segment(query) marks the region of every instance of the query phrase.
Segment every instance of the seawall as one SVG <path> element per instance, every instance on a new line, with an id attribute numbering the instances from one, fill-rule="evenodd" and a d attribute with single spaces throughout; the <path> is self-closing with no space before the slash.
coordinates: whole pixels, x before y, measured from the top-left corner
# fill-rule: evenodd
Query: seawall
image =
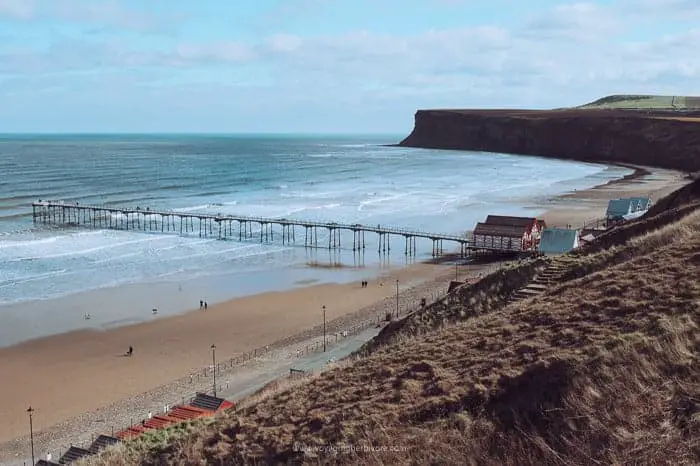
<path id="1" fill-rule="evenodd" d="M 529 110 L 420 110 L 416 112 L 414 130 L 399 145 L 408 147 L 464 150 L 541 156 L 592 162 L 603 162 L 644 165 L 693 172 L 700 170 L 700 118 L 686 115 L 681 118 L 669 117 L 668 113 L 655 115 L 646 112 L 591 110 L 572 109 L 547 111 Z"/>

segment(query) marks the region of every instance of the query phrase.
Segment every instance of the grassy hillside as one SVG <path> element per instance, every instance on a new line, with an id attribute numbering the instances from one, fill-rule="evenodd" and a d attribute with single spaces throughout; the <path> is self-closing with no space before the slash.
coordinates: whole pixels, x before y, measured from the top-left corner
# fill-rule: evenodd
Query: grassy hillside
<path id="1" fill-rule="evenodd" d="M 552 260 L 540 259 L 499 271 L 457 292 L 452 300 L 414 314 L 384 330 L 379 340 L 362 351 L 362 357 L 306 380 L 274 386 L 218 420 L 181 430 L 168 438 L 161 433 L 109 451 L 98 460 L 102 465 L 148 464 L 257 464 L 277 463 L 338 464 L 624 464 L 700 464 L 700 213 L 698 197 L 685 191 L 681 206 L 677 197 L 664 200 L 670 209 L 607 234 L 605 244 L 553 260 L 567 273 L 545 293 L 532 299 L 509 304 L 506 296 L 538 275 Z M 334 451 L 300 451 L 299 446 L 336 446 Z M 344 445 L 354 445 L 356 449 L 338 451 Z"/>
<path id="2" fill-rule="evenodd" d="M 591 109 L 637 109 L 642 110 L 646 109 L 651 110 L 700 110 L 700 97 L 674 96 L 644 95 L 610 95 L 576 108 Z"/>

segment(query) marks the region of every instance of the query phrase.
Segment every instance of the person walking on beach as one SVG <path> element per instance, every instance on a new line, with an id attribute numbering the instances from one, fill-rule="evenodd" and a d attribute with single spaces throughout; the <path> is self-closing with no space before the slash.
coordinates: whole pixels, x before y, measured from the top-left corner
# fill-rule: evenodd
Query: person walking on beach
<path id="1" fill-rule="evenodd" d="M 200 300 L 200 309 L 202 309 L 204 305 L 204 304 L 203 300 Z"/>
<path id="2" fill-rule="evenodd" d="M 133 348 L 134 347 L 130 346 L 129 347 L 127 354 L 130 358 L 132 356 L 133 352 Z"/>
<path id="3" fill-rule="evenodd" d="M 205 311 L 208 307 L 208 304 L 205 300 L 204 305 L 204 306 Z"/>

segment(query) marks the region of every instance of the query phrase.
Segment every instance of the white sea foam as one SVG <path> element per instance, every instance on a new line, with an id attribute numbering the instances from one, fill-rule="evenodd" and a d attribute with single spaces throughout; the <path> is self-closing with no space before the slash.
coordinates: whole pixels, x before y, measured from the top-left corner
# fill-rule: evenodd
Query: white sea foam
<path id="1" fill-rule="evenodd" d="M 90 199 L 113 204 L 125 195 L 110 196 L 104 193 L 129 193 L 129 205 L 184 212 L 300 219 L 346 223 L 379 224 L 457 234 L 469 229 L 487 213 L 520 213 L 522 199 L 587 187 L 630 171 L 556 160 L 492 154 L 431 151 L 377 146 L 391 141 L 372 142 L 360 139 L 302 144 L 294 141 L 271 147 L 270 153 L 239 160 L 237 153 L 223 158 L 205 154 L 194 157 L 190 148 L 174 157 L 169 153 L 161 156 L 169 163 L 154 164 L 163 153 L 156 140 L 148 155 L 132 160 L 120 152 L 120 165 L 106 160 L 113 180 L 124 180 L 121 186 L 105 177 L 103 190 L 89 193 Z M 147 234 L 137 231 L 90 231 L 65 229 L 31 228 L 31 207 L 25 219 L 0 222 L 0 304 L 48 298 L 117 285 L 168 280 L 186 283 L 193 277 L 216 277 L 234 273 L 237 279 L 221 283 L 221 295 L 262 288 L 272 270 L 283 275 L 285 267 L 334 256 L 335 251 L 282 247 L 279 227 L 274 232 L 276 244 L 260 244 L 260 225 L 252 224 L 253 237 L 241 243 L 198 237 L 198 222 L 193 233 L 182 237 L 173 232 Z M 63 192 L 66 199 L 78 199 L 94 179 L 91 168 L 72 168 L 70 184 L 60 185 L 66 168 L 48 155 L 45 172 L 37 171 L 34 175 L 55 180 L 42 185 L 42 197 Z M 296 244 L 304 243 L 304 230 L 296 229 Z M 327 244 L 328 231 L 319 230 L 319 243 Z M 238 225 L 233 223 L 232 239 L 238 240 Z M 113 221 L 120 222 L 124 216 L 115 211 Z M 370 251 L 375 237 L 366 235 Z M 24 190 L 32 181 L 24 181 L 18 186 Z M 367 254 L 367 265 L 377 258 Z M 198 185 L 212 195 L 196 191 Z M 177 149 L 177 145 L 167 145 L 168 151 Z M 12 197 L 0 189 L 0 197 Z M 289 269 L 288 274 L 298 274 L 300 270 Z M 343 234 L 343 245 L 350 240 Z"/>

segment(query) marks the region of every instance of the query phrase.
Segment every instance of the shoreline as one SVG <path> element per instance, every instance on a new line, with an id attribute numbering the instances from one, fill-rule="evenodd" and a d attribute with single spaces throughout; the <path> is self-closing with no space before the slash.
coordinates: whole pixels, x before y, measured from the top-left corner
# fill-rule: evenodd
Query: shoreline
<path id="1" fill-rule="evenodd" d="M 130 282 L 40 299 L 34 299 L 0 305 L 0 311 L 7 325 L 0 329 L 0 349 L 75 331 L 102 331 L 185 314 L 196 310 L 199 299 L 207 300 L 211 304 L 225 302 L 236 298 L 271 292 L 290 290 L 313 283 L 346 283 L 378 276 L 396 266 L 402 267 L 407 263 L 403 255 L 389 254 L 378 259 L 368 251 L 367 262 L 363 253 L 358 263 L 348 262 L 352 258 L 347 251 L 340 251 L 341 266 L 320 250 L 305 251 L 295 247 L 288 256 L 299 263 L 290 267 L 261 269 L 251 273 L 244 273 L 239 270 L 171 280 L 151 280 L 143 282 Z M 621 174 L 613 172 L 601 179 L 585 179 L 587 183 L 614 183 L 620 178 L 609 178 Z M 534 197 L 507 203 L 514 207 L 537 202 Z M 412 261 L 429 260 L 428 244 Z M 474 228 L 471 221 L 454 230 L 462 232 Z M 624 177 L 641 176 L 641 172 L 637 171 Z M 35 316 L 31 320 L 25 319 L 25 315 Z M 567 195 L 561 192 L 556 197 Z M 535 206 L 540 212 L 541 206 Z"/>
<path id="2" fill-rule="evenodd" d="M 4 401 L 0 409 L 0 417 L 9 421 L 0 425 L 0 444 L 25 432 L 25 404 L 44 410 L 44 416 L 36 415 L 35 426 L 37 433 L 79 412 L 95 410 L 102 406 L 167 383 L 206 366 L 211 360 L 210 344 L 215 343 L 221 360 L 276 342 L 293 341 L 306 333 L 313 332 L 322 322 L 321 307 L 326 304 L 328 326 L 345 324 L 364 316 L 360 311 L 375 303 L 381 303 L 395 295 L 394 280 L 400 280 L 400 292 L 409 286 L 429 281 L 446 272 L 453 276 L 454 268 L 436 264 L 418 264 L 384 272 L 381 278 L 370 279 L 370 286 L 364 290 L 358 282 L 346 284 L 321 284 L 286 291 L 257 294 L 210 305 L 207 310 L 198 310 L 147 322 L 100 331 L 80 330 L 29 341 L 0 350 L 0 373 L 13 375 L 13 383 L 3 385 L 0 392 Z M 60 390 L 47 391 L 44 386 L 47 380 L 71 393 L 62 394 Z M 122 357 L 129 345 L 134 347 L 134 358 Z M 288 312 L 279 318 L 283 308 Z"/>
<path id="3" fill-rule="evenodd" d="M 454 268 L 436 261 L 395 268 L 383 272 L 383 279 L 372 278 L 370 289 L 361 289 L 358 283 L 312 285 L 286 291 L 270 292 L 234 299 L 210 306 L 207 311 L 196 310 L 143 323 L 100 331 L 80 331 L 40 338 L 6 348 L 0 348 L 0 373 L 13 373 L 13 383 L 0 388 L 0 395 L 4 401 L 0 414 L 7 422 L 0 426 L 0 452 L 8 449 L 8 456 L 0 455 L 0 463 L 23 450 L 27 443 L 25 406 L 31 404 L 37 411 L 35 417 L 35 443 L 47 446 L 76 438 L 87 416 L 104 418 L 107 407 L 121 405 L 122 410 L 144 412 L 140 403 L 159 395 L 161 400 L 188 374 L 207 365 L 210 360 L 209 346 L 215 342 L 222 359 L 266 345 L 290 350 L 297 342 L 312 338 L 320 332 L 320 303 L 328 303 L 328 332 L 346 327 L 371 315 L 376 317 L 394 304 L 395 288 L 391 285 L 395 279 L 400 279 L 400 300 L 419 289 L 445 290 L 454 276 Z M 683 173 L 654 168 L 649 174 L 661 180 L 649 180 L 640 172 L 587 189 L 557 196 L 553 203 L 536 206 L 548 222 L 554 215 L 576 224 L 583 214 L 567 206 L 570 200 L 587 201 L 586 209 L 596 211 L 603 217 L 608 198 L 624 193 L 636 193 L 643 189 L 660 197 L 662 192 L 670 192 L 691 181 L 682 181 Z M 468 273 L 475 276 L 499 264 L 462 266 L 461 277 Z M 135 348 L 135 358 L 118 357 L 131 343 Z M 287 309 L 289 313 L 280 319 L 280 309 Z M 101 424 L 93 419 L 95 429 L 99 430 Z M 54 389 L 46 390 L 47 380 Z"/>
<path id="4" fill-rule="evenodd" d="M 207 341 L 202 344 L 202 356 L 194 366 L 159 384 L 152 383 L 146 390 L 135 390 L 127 396 L 121 396 L 108 403 L 101 403 L 93 409 L 72 411 L 71 416 L 64 416 L 57 422 L 48 422 L 42 427 L 41 416 L 51 406 L 31 404 L 36 409 L 34 440 L 37 450 L 56 453 L 59 449 L 66 450 L 71 442 L 89 441 L 91 434 L 110 433 L 109 424 L 117 419 L 116 423 L 126 427 L 130 419 L 140 419 L 149 411 L 157 412 L 165 401 L 179 400 L 183 393 L 192 393 L 194 386 L 188 383 L 189 375 L 199 372 L 212 361 Z M 356 307 L 348 312 L 328 313 L 327 334 L 352 327 L 371 318 L 373 326 L 376 316 L 383 318 L 387 309 L 393 310 L 395 305 L 395 288 L 390 285 L 397 273 L 385 274 L 386 282 L 370 283 L 375 285 L 373 292 L 380 290 L 378 299 L 374 299 L 367 305 Z M 433 264 L 418 264 L 423 268 L 434 269 L 425 276 L 413 271 L 413 286 L 400 289 L 400 305 L 402 310 L 418 305 L 421 297 L 434 297 L 445 292 L 449 279 L 454 277 L 454 268 L 449 265 Z M 26 414 L 20 405 L 14 415 L 18 422 L 15 430 L 20 436 L 8 436 L 7 425 L 0 425 L 0 464 L 4 464 L 17 455 L 27 451 L 29 440 L 26 434 Z M 273 340 L 261 338 L 261 343 L 268 343 L 270 350 L 290 353 L 320 337 L 322 326 L 317 322 L 303 326 L 297 331 Z M 335 297 L 339 303 L 348 296 L 342 294 L 343 288 L 360 289 L 359 284 L 332 286 L 322 285 L 318 288 L 329 288 L 326 297 Z M 229 368 L 221 377 L 234 376 L 244 377 L 259 362 L 253 358 L 253 362 Z M 471 267 L 464 266 L 460 271 L 460 276 L 475 276 L 497 265 L 488 264 Z M 153 363 L 147 362 L 141 368 L 141 373 L 150 374 L 153 370 Z M 139 347 L 135 345 L 135 354 L 133 358 L 114 358 L 119 360 L 131 362 L 139 357 Z M 210 307 L 206 312 L 210 313 L 217 308 L 225 310 L 227 302 Z M 279 293 L 285 302 L 290 303 L 293 297 L 286 293 Z M 96 387 L 79 386 L 74 388 L 94 392 Z M 36 350 L 36 344 L 28 346 L 22 353 Z M 53 342 L 44 349 L 54 351 L 57 345 Z M 223 350 L 221 361 L 232 354 Z M 206 389 L 210 387 L 210 382 L 205 380 L 201 388 Z M 224 346 L 217 343 L 217 356 Z M 0 349 L 0 360 L 7 361 Z M 167 359 L 167 355 L 159 354 L 159 359 Z M 308 288 L 303 290 L 311 299 L 318 298 L 308 295 Z M 114 370 L 106 369 L 107 375 Z M 6 391 L 7 387 L 3 387 L 0 392 Z M 253 350 L 251 345 L 245 351 Z M 98 376 L 91 374 L 90 379 Z M 403 274 L 402 278 L 411 278 Z M 355 301 L 347 304 L 359 304 Z"/>

